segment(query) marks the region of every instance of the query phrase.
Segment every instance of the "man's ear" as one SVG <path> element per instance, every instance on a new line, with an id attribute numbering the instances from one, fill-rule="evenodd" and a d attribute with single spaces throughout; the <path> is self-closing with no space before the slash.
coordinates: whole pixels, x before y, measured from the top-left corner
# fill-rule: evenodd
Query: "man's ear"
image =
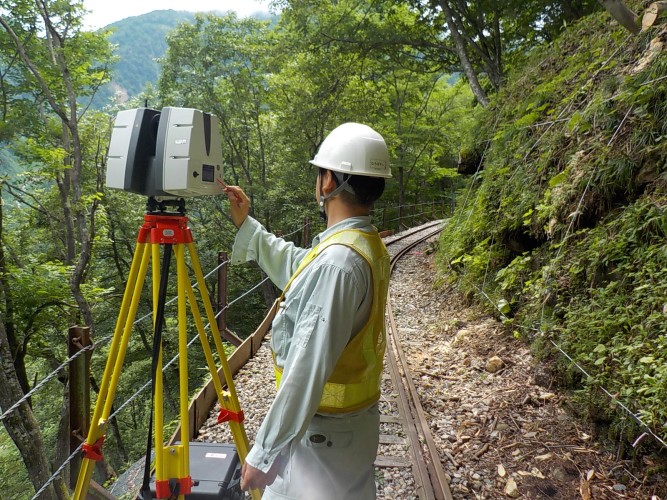
<path id="1" fill-rule="evenodd" d="M 322 192 L 325 196 L 332 192 L 336 187 L 336 183 L 332 171 L 326 169 L 322 176 L 321 181 L 321 188 Z"/>

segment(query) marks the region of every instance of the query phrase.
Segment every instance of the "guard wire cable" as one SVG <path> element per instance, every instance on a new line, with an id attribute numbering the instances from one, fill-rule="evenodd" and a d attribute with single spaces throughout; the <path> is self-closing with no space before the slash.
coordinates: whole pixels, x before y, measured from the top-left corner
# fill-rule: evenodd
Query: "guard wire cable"
<path id="1" fill-rule="evenodd" d="M 622 402 L 615 397 L 605 387 L 597 385 L 603 392 L 610 397 L 615 404 L 622 409 L 644 430 L 644 434 L 635 440 L 632 447 L 636 446 L 645 435 L 649 435 L 664 447 L 667 448 L 667 443 L 650 428 L 638 415 L 634 413 Z M 581 206 L 591 184 L 594 172 L 594 170 L 589 177 L 586 185 L 578 203 L 577 208 L 573 214 L 569 225 L 563 240 L 566 241 L 580 212 Z M 506 316 L 486 293 L 467 278 L 466 281 L 479 291 L 479 292 L 500 314 L 504 321 L 509 319 Z M 553 340 L 549 338 L 549 342 L 570 361 L 578 369 L 586 376 L 590 377 L 586 371 L 577 363 L 557 344 Z M 607 148 L 613 143 L 623 125 L 632 111 L 632 105 L 628 110 L 615 130 L 607 144 Z M 562 111 L 558 117 L 537 140 L 528 152 L 530 153 L 555 123 L 565 121 L 560 119 L 563 113 Z M 479 170 L 479 166 L 465 200 L 462 208 L 459 212 L 459 218 L 465 208 L 469 194 Z M 601 66 L 599 70 L 588 81 L 595 77 L 606 65 L 611 58 L 620 50 L 618 48 Z M 546 335 L 544 331 L 522 325 L 515 325 L 523 329 L 537 332 L 542 335 Z M 547 303 L 543 302 L 540 314 L 541 317 L 540 324 L 544 323 L 543 322 L 546 304 Z M 564 245 L 560 245 L 555 259 L 557 259 Z M 510 177 L 511 180 L 518 170 L 518 165 Z M 527 160 L 527 153 L 523 160 Z M 592 104 L 589 102 L 586 108 Z M 563 111 L 568 109 L 567 105 Z M 491 141 L 487 141 L 487 150 L 489 142 Z M 484 281 L 486 284 L 486 275 Z"/>
<path id="2" fill-rule="evenodd" d="M 92 350 L 96 347 L 101 347 L 113 337 L 113 335 L 109 335 L 90 345 L 85 347 L 67 359 L 51 372 L 47 375 L 26 394 L 0 415 L 0 423 L 4 420 L 24 402 L 55 377 L 66 367 L 73 361 L 85 353 Z M 204 276 L 205 279 L 209 277 L 221 267 L 230 262 L 227 260 L 218 265 L 214 269 Z M 146 319 L 152 317 L 152 313 L 149 313 L 144 316 L 134 321 L 133 326 Z M 168 301 L 165 305 L 171 305 L 177 298 L 176 296 Z M 197 288 L 199 283 L 194 283 L 192 288 Z"/>
<path id="3" fill-rule="evenodd" d="M 612 402 L 622 409 L 644 430 L 644 434 L 634 441 L 633 448 L 637 445 L 643 436 L 647 434 L 652 437 L 665 448 L 667 449 L 667 442 L 655 433 L 640 417 L 641 411 L 636 414 L 630 410 L 627 406 L 603 386 L 598 384 L 597 387 L 604 393 L 611 398 Z M 572 215 L 571 220 L 566 233 L 563 238 L 563 242 L 567 241 L 568 236 L 574 225 L 575 221 L 581 213 L 580 210 L 581 206 L 590 186 L 595 171 L 593 170 L 590 174 L 583 192 L 579 200 L 576 210 Z M 588 378 L 592 378 L 584 368 L 582 367 L 552 339 L 548 338 L 549 342 L 560 352 L 583 374 Z M 614 132 L 607 144 L 607 147 L 611 146 L 634 107 L 630 106 L 628 110 Z M 546 302 L 542 303 L 540 325 L 543 324 Z M 560 245 L 555 260 L 559 257 L 564 245 Z M 545 335 L 546 331 L 538 330 L 540 334 Z M 548 275 L 547 278 L 552 278 Z"/>
<path id="4" fill-rule="evenodd" d="M 34 495 L 31 500 L 37 499 L 53 482 L 63 471 L 68 464 L 78 455 L 85 442 L 82 442 L 77 448 L 60 466 L 52 475 L 42 486 Z"/>
<path id="5" fill-rule="evenodd" d="M 423 216 L 428 215 L 432 215 L 428 212 L 422 212 L 415 214 L 407 215 L 401 218 L 396 218 L 390 219 L 386 221 L 387 223 L 405 219 L 413 219 L 414 221 L 414 218 Z"/>
<path id="6" fill-rule="evenodd" d="M 61 473 L 68 464 L 77 456 L 83 445 L 83 442 L 77 449 L 70 455 L 42 486 L 38 492 L 32 498 L 32 500 L 36 499 Z M 150 379 L 112 413 L 109 415 L 108 420 L 114 418 L 143 392 L 151 386 L 152 381 Z M 267 276 L 266 278 L 240 296 L 235 299 L 223 308 L 216 316 L 216 318 L 223 312 L 229 308 L 235 303 L 246 297 L 269 279 Z M 173 364 L 178 360 L 180 354 L 176 354 L 162 369 L 163 373 Z M 197 334 L 187 343 L 188 348 L 199 338 Z M 93 346 L 89 346 L 85 349 L 76 354 L 79 355 L 87 350 Z M 2 417 L 4 418 L 11 410 L 11 407 Z M 210 322 L 203 327 L 206 329 L 210 327 Z"/>
<path id="7" fill-rule="evenodd" d="M 101 347 L 113 337 L 113 335 L 109 335 L 88 346 L 85 347 L 67 359 L 45 377 L 26 394 L 0 415 L 0 423 L 4 420 L 24 402 L 25 402 L 40 389 L 59 374 L 63 369 L 80 356 L 96 347 Z M 216 319 L 223 312 L 256 289 L 269 279 L 266 278 L 242 295 L 231 302 L 215 315 Z M 230 262 L 228 259 L 220 263 L 203 277 L 207 279 L 222 267 Z M 133 321 L 133 326 L 148 318 L 153 317 L 151 312 Z M 288 237 L 302 230 L 306 227 L 304 225 L 284 237 Z M 178 297 L 174 297 L 164 304 L 169 305 L 176 301 Z M 198 282 L 192 285 L 193 289 L 198 288 Z"/>

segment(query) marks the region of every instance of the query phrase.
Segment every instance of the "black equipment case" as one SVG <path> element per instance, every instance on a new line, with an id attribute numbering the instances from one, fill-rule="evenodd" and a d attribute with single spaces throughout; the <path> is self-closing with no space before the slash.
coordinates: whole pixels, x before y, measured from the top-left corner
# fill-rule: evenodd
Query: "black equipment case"
<path id="1" fill-rule="evenodd" d="M 235 446 L 232 444 L 189 442 L 189 455 L 190 475 L 194 484 L 190 494 L 185 496 L 189 500 L 244 500 L 244 495 L 240 488 L 241 464 Z M 155 497 L 155 481 L 153 476 L 151 483 L 151 491 Z"/>

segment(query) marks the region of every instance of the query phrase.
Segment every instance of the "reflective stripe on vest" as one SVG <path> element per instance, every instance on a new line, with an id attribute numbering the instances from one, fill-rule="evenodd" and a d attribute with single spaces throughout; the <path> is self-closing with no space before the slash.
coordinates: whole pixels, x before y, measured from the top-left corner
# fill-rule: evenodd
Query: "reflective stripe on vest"
<path id="1" fill-rule="evenodd" d="M 388 252 L 377 231 L 367 232 L 356 229 L 348 229 L 335 233 L 314 247 L 304 258 L 284 289 L 280 302 L 297 276 L 323 251 L 331 245 L 343 245 L 352 249 L 364 258 L 369 265 L 372 273 L 373 289 L 373 297 L 368 321 L 360 331 L 352 338 L 343 351 L 331 375 L 324 388 L 318 411 L 328 413 L 349 412 L 366 407 L 378 401 L 380 396 L 380 385 L 386 341 L 385 310 L 389 281 L 390 264 Z M 283 370 L 274 361 L 277 385 L 279 385 Z"/>

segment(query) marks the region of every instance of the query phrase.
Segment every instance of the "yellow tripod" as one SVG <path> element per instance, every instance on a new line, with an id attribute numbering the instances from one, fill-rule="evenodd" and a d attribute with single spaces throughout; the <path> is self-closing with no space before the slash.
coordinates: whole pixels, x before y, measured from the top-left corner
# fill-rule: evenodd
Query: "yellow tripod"
<path id="1" fill-rule="evenodd" d="M 155 472 L 156 498 L 182 498 L 190 493 L 193 485 L 189 465 L 189 437 L 186 433 L 189 428 L 186 312 L 186 298 L 190 307 L 221 408 L 218 422 L 228 421 L 240 460 L 244 464 L 248 451 L 248 441 L 243 424 L 243 413 L 240 408 L 232 377 L 205 284 L 199 260 L 181 200 L 179 213 L 154 212 L 157 202 L 151 198 L 149 202 L 149 211 L 140 230 L 115 330 L 89 432 L 83 447 L 83 457 L 74 495 L 74 500 L 85 500 L 95 462 L 102 459 L 102 448 L 105 430 L 110 413 L 150 260 L 153 259 L 152 276 L 153 320 L 156 340 L 153 355 L 153 364 L 155 415 Z M 181 444 L 165 446 L 163 430 L 163 396 L 161 330 L 163 324 L 169 265 L 172 251 L 177 259 L 177 281 L 180 420 Z M 223 391 L 186 265 L 185 254 L 187 248 L 213 338 L 222 366 L 227 390 Z M 262 498 L 259 490 L 251 490 L 253 500 Z M 164 247 L 163 254 L 162 273 L 160 269 L 160 247 Z"/>

